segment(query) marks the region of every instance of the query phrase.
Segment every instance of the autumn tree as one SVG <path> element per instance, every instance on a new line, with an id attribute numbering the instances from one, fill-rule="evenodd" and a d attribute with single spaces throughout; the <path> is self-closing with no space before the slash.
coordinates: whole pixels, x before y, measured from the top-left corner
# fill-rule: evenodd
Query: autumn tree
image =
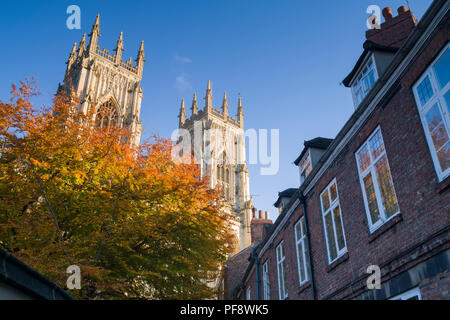
<path id="1" fill-rule="evenodd" d="M 221 210 L 222 203 L 220 191 L 208 189 L 208 181 L 200 176 L 199 167 L 193 164 L 177 164 L 171 160 L 172 142 L 158 137 L 139 146 L 129 145 L 130 133 L 118 127 L 96 127 L 91 113 L 85 114 L 78 109 L 76 98 L 62 93 L 55 97 L 51 107 L 36 108 L 31 102 L 36 91 L 32 83 L 22 82 L 17 86 L 13 85 L 11 101 L 0 104 L 0 246 L 63 287 L 67 280 L 66 267 L 77 264 L 82 270 L 82 289 L 69 291 L 75 298 L 90 299 L 199 299 L 212 297 L 215 291 L 207 283 L 218 275 L 221 266 L 231 249 L 230 217 Z"/>

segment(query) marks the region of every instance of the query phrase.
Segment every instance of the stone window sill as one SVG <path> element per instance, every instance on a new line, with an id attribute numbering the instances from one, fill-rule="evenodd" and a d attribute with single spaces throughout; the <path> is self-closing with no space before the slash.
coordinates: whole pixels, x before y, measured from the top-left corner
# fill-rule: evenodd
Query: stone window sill
<path id="1" fill-rule="evenodd" d="M 375 240 L 380 236 L 390 229 L 394 227 L 395 225 L 403 220 L 401 212 L 393 217 L 373 232 L 371 234 L 369 230 L 369 243 L 373 242 Z"/>
<path id="2" fill-rule="evenodd" d="M 336 260 L 330 264 L 328 265 L 326 270 L 328 273 L 335 269 L 337 266 L 343 263 L 349 259 L 349 255 L 347 251 L 345 254 L 344 254 Z"/>
<path id="3" fill-rule="evenodd" d="M 303 284 L 299 287 L 298 294 L 300 294 L 306 290 L 311 287 L 311 281 L 309 280 Z"/>

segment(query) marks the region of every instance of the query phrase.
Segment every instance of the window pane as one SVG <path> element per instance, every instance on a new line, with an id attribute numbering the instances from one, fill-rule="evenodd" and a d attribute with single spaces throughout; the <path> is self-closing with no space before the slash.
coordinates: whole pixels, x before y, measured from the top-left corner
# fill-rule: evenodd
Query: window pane
<path id="1" fill-rule="evenodd" d="M 430 131 L 431 132 L 435 130 L 435 128 L 439 126 L 439 125 L 442 121 L 442 117 L 439 109 L 438 104 L 435 104 L 428 112 L 426 115 L 426 119 L 428 127 Z"/>
<path id="2" fill-rule="evenodd" d="M 302 168 L 302 172 L 307 166 L 308 164 L 309 166 L 310 160 L 310 155 L 308 154 L 304 161 L 303 161 L 301 166 Z"/>
<path id="3" fill-rule="evenodd" d="M 302 241 L 301 241 L 297 243 L 298 249 L 298 259 L 300 274 L 300 280 L 302 283 L 305 279 L 304 260 L 303 250 Z"/>
<path id="4" fill-rule="evenodd" d="M 446 128 L 445 128 L 439 108 L 436 103 L 429 111 L 426 116 L 426 118 L 431 137 L 433 141 L 435 148 L 436 152 L 439 152 L 441 149 L 449 140 Z"/>
<path id="5" fill-rule="evenodd" d="M 435 71 L 440 87 L 443 88 L 446 86 L 450 79 L 450 54 L 448 49 L 441 57 L 434 67 Z"/>
<path id="6" fill-rule="evenodd" d="M 283 299 L 285 295 L 284 290 L 284 272 L 282 264 L 280 264 L 279 267 L 279 276 L 280 294 L 280 299 Z"/>
<path id="7" fill-rule="evenodd" d="M 322 200 L 323 210 L 324 212 L 328 210 L 330 206 L 329 195 L 328 190 L 326 191 L 322 194 Z"/>
<path id="8" fill-rule="evenodd" d="M 301 238 L 301 224 L 299 223 L 297 223 L 295 227 L 296 237 L 297 235 L 297 240 L 300 240 Z"/>
<path id="9" fill-rule="evenodd" d="M 308 162 L 308 165 L 306 169 L 306 174 L 309 175 L 312 169 L 311 164 L 312 163 Z"/>
<path id="10" fill-rule="evenodd" d="M 378 182 L 379 186 L 381 190 L 380 190 L 382 197 L 382 201 L 385 213 L 388 218 L 397 212 L 398 212 L 398 207 L 397 200 L 395 195 L 391 177 L 389 171 L 386 154 L 375 164 L 375 165 Z"/>
<path id="11" fill-rule="evenodd" d="M 362 89 L 360 89 L 356 92 L 355 97 L 356 95 L 356 100 L 358 104 L 362 101 L 363 97 Z"/>
<path id="12" fill-rule="evenodd" d="M 361 173 L 362 173 L 369 167 L 371 163 L 367 145 L 366 145 L 359 151 L 358 155 L 358 159 Z"/>
<path id="13" fill-rule="evenodd" d="M 370 88 L 369 81 L 368 77 L 367 76 L 366 78 L 364 78 L 363 86 L 365 94 Z"/>
<path id="14" fill-rule="evenodd" d="M 432 138 L 436 151 L 440 150 L 448 140 L 448 135 L 443 123 L 441 123 L 431 134 Z"/>
<path id="15" fill-rule="evenodd" d="M 444 96 L 447 107 L 447 111 L 450 115 L 450 89 Z"/>
<path id="16" fill-rule="evenodd" d="M 446 142 L 448 143 L 438 152 L 438 157 L 441 167 L 442 171 L 443 171 L 447 170 L 450 166 L 450 142 Z"/>
<path id="17" fill-rule="evenodd" d="M 430 80 L 428 76 L 426 76 L 426 77 L 418 87 L 417 90 L 420 101 L 422 106 L 433 96 L 433 91 L 432 89 Z"/>
<path id="18" fill-rule="evenodd" d="M 369 142 L 372 155 L 374 161 L 384 150 L 384 146 L 381 135 L 381 130 L 378 130 L 376 134 L 371 138 Z"/>
<path id="19" fill-rule="evenodd" d="M 337 196 L 337 193 L 336 186 L 334 183 L 330 188 L 330 192 L 331 200 L 332 202 L 336 200 Z"/>
<path id="20" fill-rule="evenodd" d="M 306 238 L 304 238 L 302 242 L 303 242 L 303 246 L 305 254 L 304 255 L 306 262 L 306 272 L 307 278 L 305 279 L 310 279 L 310 273 L 309 256 L 309 251 L 307 245 Z"/>
<path id="21" fill-rule="evenodd" d="M 336 258 L 337 254 L 336 246 L 332 222 L 331 212 L 325 216 L 325 219 L 328 243 L 330 258 L 330 260 L 334 260 Z"/>
<path id="22" fill-rule="evenodd" d="M 286 290 L 287 286 L 287 280 L 285 274 L 285 261 L 283 261 L 282 264 L 282 269 L 283 285 L 283 299 L 287 294 Z"/>
<path id="23" fill-rule="evenodd" d="M 301 178 L 302 182 L 306 179 L 307 173 L 306 175 L 306 171 L 303 171 L 301 174 Z"/>
<path id="24" fill-rule="evenodd" d="M 345 243 L 343 231 L 341 216 L 340 212 L 340 208 L 338 205 L 333 211 L 337 238 L 339 251 L 345 248 Z"/>
<path id="25" fill-rule="evenodd" d="M 369 74 L 368 76 L 370 85 L 372 87 L 375 82 L 374 73 L 373 69 Z"/>
<path id="26" fill-rule="evenodd" d="M 368 175 L 364 177 L 363 181 L 367 199 L 372 224 L 374 224 L 380 219 L 376 196 L 374 189 L 374 187 L 371 173 L 368 174 Z"/>

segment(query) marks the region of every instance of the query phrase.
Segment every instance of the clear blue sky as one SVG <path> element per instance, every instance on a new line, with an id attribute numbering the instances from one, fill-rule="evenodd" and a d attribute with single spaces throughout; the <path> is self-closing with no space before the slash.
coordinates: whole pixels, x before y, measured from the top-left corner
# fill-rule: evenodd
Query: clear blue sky
<path id="1" fill-rule="evenodd" d="M 280 170 L 276 176 L 260 176 L 258 164 L 249 166 L 251 178 L 251 192 L 256 208 L 269 211 L 274 220 L 278 213 L 272 205 L 277 197 L 277 192 L 289 187 L 298 187 L 298 168 L 292 163 L 301 151 L 304 141 L 319 136 L 334 138 L 353 111 L 350 90 L 339 84 L 352 68 L 362 51 L 366 27 L 366 8 L 370 5 L 391 6 L 395 17 L 397 7 L 407 4 L 405 0 L 288 1 L 282 0 L 183 0 L 128 1 L 3 1 L 0 12 L 1 48 L 0 100 L 9 98 L 10 84 L 24 78 L 34 76 L 43 94 L 35 102 L 48 104 L 57 87 L 58 82 L 62 82 L 67 59 L 74 42 L 79 42 L 83 33 L 89 33 L 97 13 L 101 13 L 100 32 L 100 46 L 112 50 L 120 32 L 124 33 L 124 58 L 135 57 L 141 40 L 145 41 L 146 62 L 142 84 L 144 91 L 141 115 L 145 138 L 155 133 L 168 137 L 177 126 L 180 98 L 185 97 L 189 110 L 194 90 L 198 95 L 202 107 L 207 80 L 211 78 L 215 105 L 220 108 L 223 93 L 226 89 L 232 115 L 236 113 L 238 92 L 243 98 L 246 128 L 280 129 Z M 66 25 L 66 7 L 76 3 L 81 9 L 81 30 L 67 30 Z M 409 0 L 413 13 L 420 19 L 432 1 L 428 0 Z"/>

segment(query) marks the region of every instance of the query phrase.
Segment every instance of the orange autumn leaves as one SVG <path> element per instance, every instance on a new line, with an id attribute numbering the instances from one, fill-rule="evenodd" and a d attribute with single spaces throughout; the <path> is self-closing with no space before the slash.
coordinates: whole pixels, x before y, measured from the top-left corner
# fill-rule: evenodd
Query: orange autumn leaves
<path id="1" fill-rule="evenodd" d="M 232 245 L 229 216 L 221 210 L 222 199 L 218 190 L 209 190 L 207 179 L 200 179 L 199 166 L 174 163 L 171 159 L 172 142 L 159 137 L 138 147 L 125 143 L 131 140 L 131 133 L 118 127 L 100 128 L 95 127 L 92 114 L 78 111 L 76 98 L 61 94 L 56 96 L 52 107 L 37 109 L 29 102 L 35 93 L 35 86 L 27 81 L 13 87 L 11 100 L 0 104 L 0 246 L 63 287 L 67 279 L 66 268 L 73 263 L 81 267 L 82 273 L 81 290 L 69 291 L 74 297 L 86 299 L 101 298 L 196 299 L 212 297 L 214 291 L 206 282 L 215 279 Z"/>

